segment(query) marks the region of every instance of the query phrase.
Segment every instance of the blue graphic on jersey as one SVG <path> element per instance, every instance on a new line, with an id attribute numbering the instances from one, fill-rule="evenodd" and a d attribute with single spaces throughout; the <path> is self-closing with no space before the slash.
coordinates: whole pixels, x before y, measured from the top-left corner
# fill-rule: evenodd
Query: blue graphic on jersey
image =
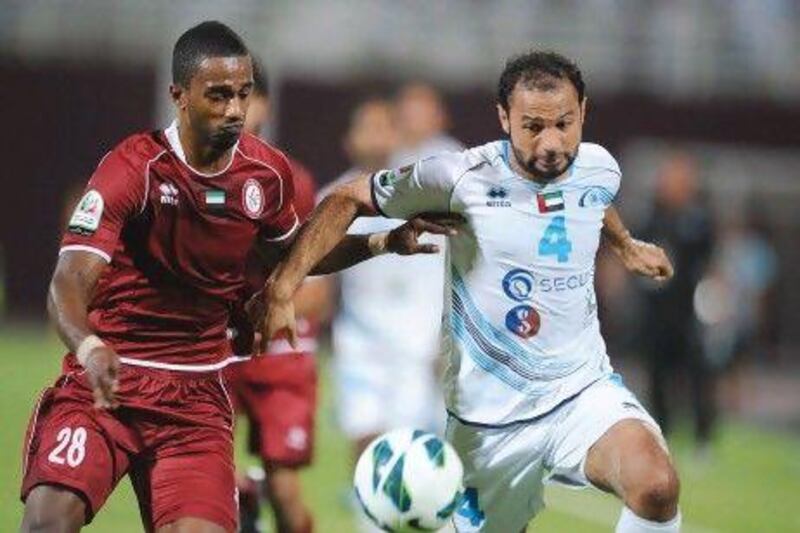
<path id="1" fill-rule="evenodd" d="M 580 207 L 605 207 L 610 205 L 614 199 L 614 194 L 604 187 L 598 186 L 591 186 L 583 193 L 578 202 Z"/>
<path id="2" fill-rule="evenodd" d="M 517 390 L 525 391 L 527 382 L 548 377 L 554 374 L 562 375 L 574 365 L 570 362 L 559 362 L 558 358 L 539 359 L 534 356 L 530 351 L 496 327 L 479 311 L 467 292 L 464 282 L 454 267 L 451 271 L 452 289 L 452 307 L 451 324 L 458 339 L 464 343 L 468 354 L 483 369 Z"/>
<path id="3" fill-rule="evenodd" d="M 562 214 L 553 218 L 552 222 L 545 228 L 544 234 L 539 243 L 538 252 L 541 256 L 556 255 L 559 263 L 567 262 L 572 249 L 572 244 L 568 239 L 565 222 L 565 218 Z"/>
<path id="4" fill-rule="evenodd" d="M 503 290 L 508 297 L 516 301 L 521 302 L 528 300 L 532 293 L 535 285 L 535 279 L 533 274 L 523 269 L 513 269 L 505 275 L 502 282 Z"/>
<path id="5" fill-rule="evenodd" d="M 519 305 L 510 310 L 507 314 L 505 320 L 505 324 L 508 329 L 515 334 L 525 339 L 532 337 L 538 333 L 540 325 L 540 317 L 538 312 L 532 307 L 528 305 Z"/>
<path id="6" fill-rule="evenodd" d="M 502 199 L 507 197 L 508 193 L 507 189 L 501 186 L 491 186 L 488 191 L 487 194 L 488 197 L 494 199 Z"/>
<path id="7" fill-rule="evenodd" d="M 468 520 L 471 526 L 476 527 L 481 527 L 485 521 L 485 513 L 480 509 L 477 488 L 469 487 L 465 490 L 461 505 L 457 512 L 458 515 Z"/>

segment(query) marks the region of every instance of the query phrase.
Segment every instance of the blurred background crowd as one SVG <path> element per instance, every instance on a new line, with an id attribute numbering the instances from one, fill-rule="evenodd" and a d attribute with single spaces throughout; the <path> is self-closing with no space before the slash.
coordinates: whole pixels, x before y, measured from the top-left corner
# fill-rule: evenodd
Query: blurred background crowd
<path id="1" fill-rule="evenodd" d="M 168 94 L 170 50 L 178 34 L 199 20 L 217 18 L 240 32 L 268 71 L 272 117 L 263 134 L 308 168 L 322 188 L 352 167 L 374 169 L 422 154 L 488 142 L 500 136 L 494 105 L 495 83 L 507 56 L 534 47 L 551 48 L 576 58 L 586 77 L 589 108 L 583 139 L 605 145 L 620 162 L 624 178 L 618 206 L 636 236 L 664 245 L 675 263 L 677 276 L 663 288 L 629 277 L 614 259 L 601 252 L 597 273 L 601 316 L 612 360 L 668 431 L 688 417 L 699 455 L 712 454 L 716 421 L 730 419 L 800 433 L 800 300 L 800 215 L 800 4 L 795 0 L 520 0 L 476 1 L 288 0 L 256 1 L 0 0 L 0 101 L 4 102 L 0 144 L 5 150 L 0 235 L 0 336 L 12 338 L 15 324 L 44 324 L 45 294 L 65 216 L 100 157 L 130 132 L 166 127 L 173 116 Z"/>

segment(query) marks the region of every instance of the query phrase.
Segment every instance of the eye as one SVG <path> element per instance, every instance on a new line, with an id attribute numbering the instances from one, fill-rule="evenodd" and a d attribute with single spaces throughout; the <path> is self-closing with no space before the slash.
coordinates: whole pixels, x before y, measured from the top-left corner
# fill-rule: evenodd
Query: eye
<path id="1" fill-rule="evenodd" d="M 224 95 L 217 93 L 211 93 L 207 95 L 207 96 L 210 101 L 217 103 L 223 102 L 226 99 Z"/>
<path id="2" fill-rule="evenodd" d="M 537 124 L 528 124 L 524 126 L 524 129 L 526 129 L 530 131 L 534 134 L 539 134 L 542 130 L 542 126 Z"/>
<path id="3" fill-rule="evenodd" d="M 559 130 L 564 131 L 569 125 L 570 124 L 564 121 L 561 121 L 556 124 L 556 125 Z"/>

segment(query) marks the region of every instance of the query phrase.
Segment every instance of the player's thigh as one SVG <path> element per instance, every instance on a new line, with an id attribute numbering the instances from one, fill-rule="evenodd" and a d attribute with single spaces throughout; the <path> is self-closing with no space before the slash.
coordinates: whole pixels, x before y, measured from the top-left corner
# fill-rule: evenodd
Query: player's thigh
<path id="1" fill-rule="evenodd" d="M 131 472 L 132 481 L 139 497 L 146 528 L 158 530 L 167 526 L 177 527 L 183 524 L 210 522 L 225 531 L 235 531 L 237 521 L 237 512 L 235 476 L 233 458 L 232 434 L 229 429 L 206 426 L 202 427 L 185 427 L 171 432 L 169 438 L 157 448 L 151 460 L 133 466 Z"/>
<path id="2" fill-rule="evenodd" d="M 657 424 L 647 412 L 632 392 L 623 385 L 620 377 L 615 374 L 593 384 L 559 409 L 556 415 L 558 422 L 553 427 L 546 467 L 551 470 L 548 480 L 570 486 L 581 487 L 593 485 L 603 489 L 616 491 L 618 487 L 604 474 L 600 475 L 599 469 L 601 465 L 611 473 L 618 464 L 615 460 L 630 460 L 626 455 L 640 449 L 638 444 L 622 442 L 615 437 L 617 428 L 636 427 L 636 435 L 647 442 L 648 454 L 659 454 L 667 458 L 666 447 Z"/>
<path id="3" fill-rule="evenodd" d="M 29 500 L 36 487 L 60 487 L 74 493 L 84 505 L 86 523 L 90 522 L 95 514 L 102 506 L 120 479 L 127 472 L 129 463 L 128 454 L 119 443 L 126 438 L 127 429 L 108 412 L 95 410 L 90 397 L 83 400 L 67 387 L 60 386 L 45 390 L 32 416 L 26 437 L 23 461 L 23 477 L 21 497 L 27 506 L 35 506 L 43 513 L 55 512 L 57 501 L 63 501 L 59 491 L 37 491 L 36 498 Z M 75 499 L 66 497 L 75 506 Z"/>
<path id="4" fill-rule="evenodd" d="M 671 492 L 677 489 L 677 475 L 661 436 L 652 426 L 638 419 L 623 419 L 615 424 L 590 448 L 586 459 L 585 472 L 589 480 L 596 486 L 615 493 L 626 501 L 637 493 L 648 490 L 652 487 L 662 487 L 664 491 Z"/>
<path id="5" fill-rule="evenodd" d="M 543 475 L 542 448 L 546 436 L 543 426 L 534 424 L 522 424 L 499 429 L 480 428 L 463 424 L 451 418 L 447 425 L 446 436 L 458 453 L 464 465 L 464 478 L 465 494 L 461 504 L 454 516 L 454 527 L 459 533 L 470 532 L 490 532 L 505 533 L 523 530 L 528 523 L 544 506 L 542 480 Z"/>
<path id="6" fill-rule="evenodd" d="M 24 533 L 35 531 L 68 532 L 78 532 L 85 522 L 87 506 L 83 498 L 72 490 L 57 486 L 47 485 L 39 485 L 32 489 L 27 496 L 23 519 L 19 530 Z"/>

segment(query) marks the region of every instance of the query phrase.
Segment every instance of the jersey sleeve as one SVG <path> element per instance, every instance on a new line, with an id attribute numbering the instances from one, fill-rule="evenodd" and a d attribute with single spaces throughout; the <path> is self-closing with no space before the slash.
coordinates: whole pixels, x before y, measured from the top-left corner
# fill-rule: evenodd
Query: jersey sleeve
<path id="1" fill-rule="evenodd" d="M 290 240 L 300 226 L 300 220 L 295 207 L 295 195 L 294 176 L 288 162 L 279 169 L 278 181 L 277 203 L 274 209 L 270 211 L 263 221 L 260 233 L 262 239 L 268 242 L 278 243 Z"/>
<path id="2" fill-rule="evenodd" d="M 81 250 L 95 253 L 110 262 L 125 223 L 143 210 L 145 203 L 145 182 L 144 169 L 136 162 L 140 159 L 133 156 L 123 143 L 107 154 L 101 161 L 88 183 L 70 218 L 62 240 L 60 253 L 72 250 Z"/>
<path id="3" fill-rule="evenodd" d="M 371 193 L 374 206 L 383 216 L 390 218 L 407 219 L 424 212 L 450 212 L 450 200 L 461 165 L 462 155 L 458 153 L 448 153 L 422 160 L 414 164 L 395 169 L 379 171 L 371 177 Z"/>

